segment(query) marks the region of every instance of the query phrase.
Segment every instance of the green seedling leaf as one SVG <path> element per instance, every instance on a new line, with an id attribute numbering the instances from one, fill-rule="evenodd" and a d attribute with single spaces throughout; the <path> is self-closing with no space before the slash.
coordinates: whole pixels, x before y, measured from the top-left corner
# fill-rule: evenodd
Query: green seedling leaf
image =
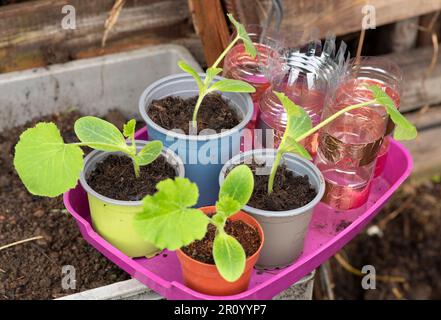
<path id="1" fill-rule="evenodd" d="M 312 160 L 312 156 L 309 153 L 305 148 L 305 147 L 298 142 L 296 140 L 289 136 L 287 136 L 283 144 L 281 149 L 283 153 L 292 153 L 297 154 L 309 160 Z"/>
<path id="2" fill-rule="evenodd" d="M 247 39 L 243 38 L 242 37 L 243 44 L 244 42 L 245 49 L 248 55 L 249 55 L 253 58 L 255 58 L 257 54 L 257 51 L 253 43 L 249 38 L 247 34 Z"/>
<path id="3" fill-rule="evenodd" d="M 126 138 L 128 138 L 133 141 L 134 139 L 136 123 L 136 120 L 134 119 L 130 119 L 123 127 L 123 133 Z"/>
<path id="4" fill-rule="evenodd" d="M 287 114 L 287 126 L 281 142 L 279 148 L 280 152 L 284 153 L 289 152 L 298 154 L 308 159 L 312 159 L 312 158 L 305 148 L 295 139 L 299 138 L 302 135 L 307 132 L 312 128 L 312 124 L 311 120 L 309 116 L 303 108 L 297 105 L 291 100 L 283 93 L 279 92 L 274 92 L 281 102 Z"/>
<path id="5" fill-rule="evenodd" d="M 243 81 L 239 80 L 227 79 L 223 79 L 225 80 L 220 80 L 214 83 L 209 89 L 210 92 L 214 91 L 227 92 L 238 92 L 253 93 L 255 92 L 255 88 L 249 84 Z"/>
<path id="6" fill-rule="evenodd" d="M 246 51 L 253 57 L 255 57 L 257 53 L 256 49 L 245 29 L 243 25 L 237 22 L 232 15 L 228 15 L 230 20 L 234 25 L 237 30 L 237 35 L 234 39 L 224 50 L 215 61 L 212 66 L 207 69 L 205 78 L 203 82 L 196 71 L 182 60 L 178 62 L 179 67 L 184 71 L 192 75 L 195 79 L 197 83 L 199 91 L 199 96 L 195 105 L 192 117 L 192 122 L 194 125 L 197 121 L 197 117 L 198 111 L 206 94 L 213 91 L 230 92 L 245 92 L 252 93 L 256 91 L 251 85 L 237 80 L 222 80 L 217 82 L 210 87 L 210 86 L 213 81 L 215 76 L 219 74 L 223 70 L 217 67 L 223 60 L 230 49 L 233 48 L 237 41 L 243 40 Z"/>
<path id="7" fill-rule="evenodd" d="M 226 221 L 226 217 L 221 213 L 220 214 L 217 208 L 217 213 L 210 219 L 212 220 L 211 223 L 213 224 L 219 229 L 223 229 L 224 226 Z"/>
<path id="8" fill-rule="evenodd" d="M 245 28 L 243 24 L 240 23 L 236 20 L 235 19 L 232 14 L 227 14 L 228 17 L 230 21 L 234 26 L 236 30 L 238 35 L 243 42 L 245 47 L 245 49 L 248 54 L 249 55 L 254 58 L 256 57 L 257 51 Z"/>
<path id="9" fill-rule="evenodd" d="M 274 94 L 278 97 L 284 108 L 287 114 L 287 125 L 286 134 L 291 137 L 297 138 L 312 128 L 312 123 L 310 118 L 304 109 L 296 104 L 283 93 L 274 91 Z"/>
<path id="10" fill-rule="evenodd" d="M 147 143 L 135 157 L 136 160 L 138 164 L 142 166 L 147 165 L 151 163 L 159 157 L 163 148 L 163 145 L 161 141 L 154 141 Z"/>
<path id="11" fill-rule="evenodd" d="M 158 248 L 163 249 L 175 250 L 187 245 L 196 240 L 202 239 L 206 232 L 209 218 L 199 210 L 190 208 L 196 204 L 198 199 L 199 194 L 197 185 L 184 178 L 177 177 L 174 180 L 170 179 L 163 180 L 156 185 L 158 191 L 152 196 L 146 196 L 143 200 L 143 211 L 136 215 L 134 225 L 139 235 L 147 241 L 154 243 Z"/>
<path id="12" fill-rule="evenodd" d="M 224 219 L 234 214 L 240 210 L 242 209 L 243 205 L 236 200 L 232 198 L 227 195 L 225 195 L 220 199 L 223 199 L 216 202 L 216 208 L 217 214 L 215 215 L 221 215 Z"/>
<path id="13" fill-rule="evenodd" d="M 201 90 L 204 86 L 200 77 L 196 70 L 184 61 L 183 60 L 179 60 L 178 62 L 178 66 L 185 72 L 191 75 L 196 81 L 199 91 L 201 91 Z"/>
<path id="14" fill-rule="evenodd" d="M 245 205 L 246 205 L 251 197 L 254 187 L 254 178 L 251 169 L 245 165 L 239 165 L 229 172 L 220 189 L 219 196 L 219 200 L 216 205 L 216 207 L 219 213 L 223 213 L 225 217 L 228 217 L 240 210 Z"/>
<path id="15" fill-rule="evenodd" d="M 74 127 L 75 132 L 80 141 L 95 149 L 105 151 L 120 151 L 127 152 L 128 148 L 123 135 L 116 126 L 106 121 L 96 117 L 86 116 L 76 120 Z"/>
<path id="16" fill-rule="evenodd" d="M 73 145 L 65 144 L 58 129 L 54 123 L 39 123 L 35 127 L 28 129 L 21 134 L 20 139 L 15 148 L 14 165 L 20 178 L 30 193 L 41 196 L 55 197 L 63 193 L 76 186 L 81 171 L 83 167 L 83 152 L 79 146 Z"/>
<path id="17" fill-rule="evenodd" d="M 246 255 L 240 243 L 233 237 L 229 235 L 224 232 L 219 232 L 216 236 L 214 240 L 213 247 L 213 255 L 214 259 L 217 269 L 223 278 L 228 281 L 231 282 L 238 280 L 243 273 L 245 269 L 246 259 Z"/>
<path id="18" fill-rule="evenodd" d="M 386 110 L 392 120 L 396 126 L 394 133 L 394 138 L 398 140 L 411 140 L 417 138 L 417 131 L 416 127 L 412 124 L 399 112 L 394 103 L 387 93 L 384 92 L 381 88 L 376 85 L 369 86 L 369 88 L 372 92 L 374 96 L 375 100 L 386 108 Z"/>
<path id="19" fill-rule="evenodd" d="M 310 118 L 304 109 L 296 104 L 283 93 L 274 91 L 274 93 L 279 99 L 287 114 L 287 125 L 278 148 L 276 158 L 272 167 L 268 182 L 268 193 L 272 192 L 276 173 L 281 160 L 284 153 L 294 153 L 311 160 L 312 158 L 308 151 L 298 142 L 302 139 L 306 138 L 306 137 L 312 128 L 312 123 Z"/>
<path id="20" fill-rule="evenodd" d="M 207 83 L 211 83 L 215 76 L 216 76 L 224 69 L 220 68 L 214 67 L 208 67 L 206 71 Z"/>

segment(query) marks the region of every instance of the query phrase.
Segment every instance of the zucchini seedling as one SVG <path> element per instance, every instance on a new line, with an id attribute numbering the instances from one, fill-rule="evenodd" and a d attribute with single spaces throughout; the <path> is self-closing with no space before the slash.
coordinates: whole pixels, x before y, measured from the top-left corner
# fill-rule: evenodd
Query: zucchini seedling
<path id="1" fill-rule="evenodd" d="M 193 113 L 192 118 L 192 123 L 193 127 L 196 127 L 197 115 L 203 100 L 206 95 L 213 92 L 234 92 L 253 93 L 255 92 L 255 88 L 249 84 L 241 80 L 223 79 L 213 83 L 215 76 L 221 73 L 224 69 L 218 67 L 226 55 L 234 46 L 239 40 L 242 40 L 246 51 L 251 57 L 255 58 L 257 53 L 256 49 L 247 32 L 244 26 L 235 20 L 231 14 L 227 14 L 228 18 L 234 26 L 237 34 L 225 49 L 219 56 L 212 66 L 206 69 L 205 80 L 202 80 L 199 74 L 189 65 L 185 61 L 181 60 L 178 62 L 178 66 L 185 72 L 192 76 L 195 80 L 197 84 L 199 93 Z"/>
<path id="2" fill-rule="evenodd" d="M 80 142 L 68 144 L 64 142 L 59 130 L 54 123 L 40 122 L 34 127 L 28 129 L 21 134 L 19 141 L 15 147 L 14 166 L 20 178 L 29 192 L 35 195 L 51 197 L 57 196 L 76 186 L 80 173 L 83 168 L 83 151 L 81 147 L 86 146 L 99 150 L 113 152 L 118 151 L 123 153 L 132 159 L 136 178 L 139 176 L 140 166 L 147 165 L 155 160 L 160 154 L 163 146 L 160 141 L 149 142 L 138 153 L 135 143 L 135 128 L 136 122 L 133 118 L 125 124 L 122 133 L 112 124 L 97 117 L 85 116 L 77 120 L 74 125 L 74 130 Z M 125 137 L 131 141 L 130 145 L 126 143 Z"/>
<path id="3" fill-rule="evenodd" d="M 380 105 L 384 106 L 387 113 L 395 125 L 394 138 L 397 140 L 411 140 L 416 138 L 417 134 L 416 128 L 399 112 L 390 96 L 386 93 L 377 85 L 372 85 L 367 87 L 373 93 L 373 99 L 357 104 L 348 106 L 342 109 L 330 116 L 314 127 L 312 127 L 312 122 L 305 110 L 301 107 L 297 105 L 283 93 L 279 92 L 274 92 L 282 104 L 287 114 L 287 125 L 276 153 L 276 157 L 271 170 L 268 183 L 268 193 L 272 193 L 275 176 L 282 157 L 284 153 L 295 153 L 308 159 L 312 160 L 311 156 L 305 148 L 299 143 L 303 140 L 345 113 L 355 109 L 372 105 Z"/>
<path id="4" fill-rule="evenodd" d="M 158 191 L 153 195 L 146 196 L 143 200 L 143 211 L 137 214 L 135 218 L 135 229 L 144 240 L 154 243 L 160 249 L 176 250 L 186 246 L 196 240 L 201 240 L 207 232 L 207 227 L 209 223 L 216 227 L 216 234 L 214 239 L 212 252 L 216 267 L 222 277 L 229 282 L 234 282 L 241 276 L 245 268 L 246 257 L 244 249 L 236 239 L 225 232 L 224 227 L 228 218 L 240 210 L 249 200 L 253 191 L 254 185 L 253 173 L 245 164 L 236 167 L 229 173 L 221 187 L 216 205 L 216 212 L 211 218 L 199 210 L 191 207 L 196 205 L 199 195 L 199 191 L 197 185 L 184 178 L 167 179 L 160 182 L 156 185 Z"/>

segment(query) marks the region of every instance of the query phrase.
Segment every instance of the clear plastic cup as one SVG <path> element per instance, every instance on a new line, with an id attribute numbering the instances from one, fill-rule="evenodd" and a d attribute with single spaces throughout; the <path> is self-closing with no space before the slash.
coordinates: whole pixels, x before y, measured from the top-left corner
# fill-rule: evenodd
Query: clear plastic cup
<path id="1" fill-rule="evenodd" d="M 353 77 L 371 84 L 376 84 L 392 98 L 398 110 L 400 106 L 400 101 L 401 83 L 403 79 L 401 69 L 392 60 L 382 57 L 362 57 L 358 65 L 353 64 L 353 65 L 350 71 Z M 381 175 L 385 166 L 390 143 L 389 140 L 394 127 L 392 122 L 389 118 L 382 146 L 379 152 L 375 170 L 374 177 L 377 177 Z"/>
<path id="2" fill-rule="evenodd" d="M 318 152 L 315 162 L 324 175 L 327 187 L 326 193 L 322 201 L 338 210 L 347 210 L 359 207 L 366 203 L 369 195 L 370 187 L 374 174 L 376 161 L 385 135 L 389 119 L 384 106 L 374 104 L 354 110 L 345 113 L 320 130 Z M 344 76 L 342 81 L 330 98 L 323 112 L 322 119 L 326 119 L 331 115 L 348 106 L 359 103 L 368 101 L 372 99 L 372 93 L 365 85 L 374 83 L 369 79 L 354 77 L 351 72 Z"/>
<path id="3" fill-rule="evenodd" d="M 259 116 L 256 127 L 260 129 L 272 129 L 274 133 L 274 147 L 277 148 L 281 138 L 286 128 L 287 117 L 284 108 L 273 92 L 274 91 L 284 92 L 289 98 L 304 109 L 310 117 L 312 122 L 313 126 L 317 125 L 320 121 L 326 95 L 329 87 L 330 79 L 337 68 L 337 64 L 332 57 L 324 53 L 321 47 L 321 42 L 317 42 L 313 41 L 300 50 L 298 49 L 286 49 L 280 57 L 276 60 L 271 61 L 268 72 L 271 85 L 262 96 L 259 103 Z M 313 157 L 316 155 L 317 149 L 318 132 L 301 142 Z"/>
<path id="4" fill-rule="evenodd" d="M 256 126 L 259 129 L 273 129 L 274 141 L 273 146 L 264 145 L 261 147 L 278 147 L 287 125 L 287 115 L 277 96 L 273 93 L 273 89 L 271 86 L 262 96 L 260 100 L 259 107 L 260 112 Z M 311 89 L 307 93 L 299 87 L 297 90 L 290 86 L 291 90 L 281 89 L 297 104 L 303 107 L 310 117 L 314 126 L 320 122 L 321 111 L 323 107 L 324 99 L 325 95 L 323 91 Z M 316 133 L 301 142 L 312 156 L 316 155 L 317 149 L 318 132 Z"/>

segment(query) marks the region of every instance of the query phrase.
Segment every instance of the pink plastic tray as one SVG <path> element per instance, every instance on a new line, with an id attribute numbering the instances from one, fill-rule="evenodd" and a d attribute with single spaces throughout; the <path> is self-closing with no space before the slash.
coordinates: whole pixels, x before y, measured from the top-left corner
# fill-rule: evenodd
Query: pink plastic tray
<path id="1" fill-rule="evenodd" d="M 413 163 L 409 152 L 398 142 L 392 141 L 385 169 L 383 175 L 374 181 L 370 197 L 366 206 L 362 208 L 348 212 L 336 212 L 323 204 L 319 204 L 314 212 L 305 243 L 304 252 L 296 262 L 290 266 L 279 270 L 263 271 L 255 270 L 248 290 L 240 294 L 222 297 L 205 295 L 194 291 L 183 284 L 180 266 L 174 252 L 164 251 L 159 255 L 151 259 L 141 258 L 132 259 L 122 253 L 98 235 L 92 227 L 86 193 L 80 185 L 64 194 L 64 202 L 67 209 L 76 220 L 84 239 L 104 255 L 128 273 L 167 299 L 269 299 L 290 286 L 331 257 L 360 232 L 372 218 L 376 215 L 411 172 Z M 146 139 L 147 134 L 146 129 L 142 129 L 137 132 L 137 138 Z"/>

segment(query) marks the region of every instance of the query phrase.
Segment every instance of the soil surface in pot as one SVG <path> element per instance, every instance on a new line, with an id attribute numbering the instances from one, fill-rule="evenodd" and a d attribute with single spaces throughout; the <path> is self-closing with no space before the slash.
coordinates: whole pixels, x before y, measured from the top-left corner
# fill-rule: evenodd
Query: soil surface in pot
<path id="1" fill-rule="evenodd" d="M 249 164 L 254 176 L 254 191 L 248 205 L 254 208 L 270 211 L 282 211 L 295 209 L 304 206 L 313 200 L 317 194 L 315 188 L 310 184 L 308 176 L 301 176 L 295 174 L 284 165 L 280 165 L 276 173 L 272 193 L 268 195 L 268 186 L 269 174 L 256 174 L 257 170 L 265 168 L 264 164 L 253 163 Z M 266 173 L 271 169 L 264 169 Z"/>
<path id="2" fill-rule="evenodd" d="M 375 290 L 364 290 L 361 285 L 361 277 L 350 272 L 346 269 L 335 259 L 331 259 L 330 271 L 335 295 L 337 299 L 429 299 L 441 299 L 441 174 L 422 181 L 405 183 L 386 206 L 365 230 L 378 230 L 372 233 L 363 232 L 348 244 L 339 254 L 356 269 L 361 270 L 364 265 L 371 265 L 375 267 L 377 278 Z M 378 276 L 393 276 L 403 278 L 405 282 L 381 281 Z"/>
<path id="3" fill-rule="evenodd" d="M 183 130 L 187 134 L 189 134 L 189 125 L 192 119 L 194 109 L 197 100 L 197 96 L 186 99 L 170 96 L 160 100 L 153 100 L 148 109 L 148 116 L 158 125 L 168 130 L 177 129 Z M 233 108 L 218 94 L 210 94 L 205 97 L 199 109 L 197 119 L 197 128 L 198 134 L 201 130 L 210 129 L 215 130 L 218 134 L 223 129 L 231 129 L 238 125 L 242 120 Z"/>
<path id="4" fill-rule="evenodd" d="M 108 260 L 86 242 L 81 236 L 75 221 L 65 209 L 61 196 L 54 198 L 37 197 L 28 193 L 19 179 L 12 165 L 14 148 L 22 131 L 33 126 L 40 121 L 53 121 L 59 127 L 66 142 L 75 142 L 73 127 L 74 121 L 81 115 L 75 111 L 36 119 L 24 125 L 0 132 L 0 247 L 18 241 L 41 235 L 42 239 L 13 246 L 0 251 L 0 300 L 15 299 L 51 299 L 124 280 L 130 279 L 129 275 Z M 76 289 L 64 290 L 60 284 L 63 277 L 62 268 L 66 264 L 74 267 L 76 271 Z M 126 119 L 118 112 L 113 112 L 105 116 L 107 120 L 111 121 L 120 128 Z"/>
<path id="5" fill-rule="evenodd" d="M 225 232 L 237 239 L 244 249 L 247 258 L 253 255 L 260 247 L 261 241 L 258 231 L 253 227 L 239 220 L 231 221 L 228 220 L 225 225 Z M 209 224 L 207 229 L 207 233 L 203 239 L 195 241 L 186 247 L 182 248 L 183 252 L 192 258 L 198 261 L 209 264 L 214 264 L 214 259 L 212 253 L 213 243 L 215 236 L 216 229 L 213 225 Z"/>
<path id="6" fill-rule="evenodd" d="M 150 195 L 156 192 L 156 184 L 159 182 L 168 178 L 174 178 L 176 174 L 175 168 L 167 162 L 166 158 L 161 155 L 154 161 L 148 165 L 140 167 L 140 173 L 139 178 L 135 176 L 134 168 L 131 160 L 128 156 L 110 155 L 102 161 L 97 163 L 96 167 L 87 178 L 87 182 L 91 188 L 100 194 L 112 199 L 127 201 L 138 201 L 147 195 Z"/>

